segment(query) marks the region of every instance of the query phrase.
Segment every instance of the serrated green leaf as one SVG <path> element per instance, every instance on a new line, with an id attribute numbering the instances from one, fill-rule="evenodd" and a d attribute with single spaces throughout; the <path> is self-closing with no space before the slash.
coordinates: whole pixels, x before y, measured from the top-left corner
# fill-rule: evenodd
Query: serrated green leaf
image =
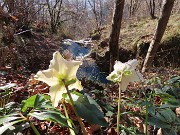
<path id="1" fill-rule="evenodd" d="M 163 110 L 159 112 L 166 120 L 166 122 L 170 123 L 174 121 L 175 121 L 176 117 L 175 113 L 170 109 L 166 109 L 164 110 Z"/>
<path id="2" fill-rule="evenodd" d="M 154 116 L 158 121 L 167 122 L 166 118 L 164 117 L 159 113 L 155 114 L 157 115 L 151 115 Z"/>
<path id="3" fill-rule="evenodd" d="M 38 94 L 37 94 L 35 98 L 34 107 L 35 108 L 37 108 L 39 105 L 40 104 L 46 101 L 42 95 Z"/>
<path id="4" fill-rule="evenodd" d="M 86 120 L 88 122 L 92 124 L 97 124 L 103 126 L 108 127 L 108 124 L 104 118 L 104 116 L 102 112 L 95 106 L 97 105 L 91 104 L 90 103 L 87 97 L 85 96 L 80 96 L 77 101 L 73 102 L 75 103 L 75 107 L 77 112 L 79 116 Z"/>
<path id="5" fill-rule="evenodd" d="M 154 113 L 155 115 L 155 108 L 157 108 L 153 105 L 149 107 L 148 108 L 148 113 L 153 115 Z"/>
<path id="6" fill-rule="evenodd" d="M 160 106 L 160 109 L 167 108 L 175 108 L 179 107 L 179 103 L 178 105 L 174 105 L 167 103 L 168 104 L 164 104 Z"/>
<path id="7" fill-rule="evenodd" d="M 154 117 L 150 117 L 148 120 L 148 124 L 152 125 L 152 126 L 156 125 L 157 128 L 166 128 L 170 129 L 171 128 L 171 124 L 170 126 L 169 124 L 158 119 Z"/>

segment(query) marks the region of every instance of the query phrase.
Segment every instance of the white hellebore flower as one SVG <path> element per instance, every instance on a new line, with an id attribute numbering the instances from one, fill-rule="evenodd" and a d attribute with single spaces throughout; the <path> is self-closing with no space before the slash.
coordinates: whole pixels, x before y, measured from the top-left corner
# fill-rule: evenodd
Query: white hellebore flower
<path id="1" fill-rule="evenodd" d="M 142 75 L 139 71 L 136 70 L 136 67 L 138 63 L 136 59 L 132 59 L 134 60 L 130 60 L 127 62 L 123 63 L 119 61 L 116 61 L 114 67 L 114 71 L 111 72 L 109 76 L 105 77 L 109 80 L 115 82 L 119 82 L 117 83 L 121 82 L 121 90 L 124 91 L 125 91 L 130 81 L 131 82 L 140 81 L 144 81 L 144 79 Z"/>
<path id="2" fill-rule="evenodd" d="M 49 69 L 41 71 L 38 72 L 35 76 L 36 79 L 44 82 L 51 86 L 50 89 L 49 93 L 51 97 L 51 100 L 54 107 L 57 107 L 58 105 L 59 100 L 63 99 L 62 98 L 62 94 L 65 93 L 66 93 L 66 89 L 64 83 L 68 86 L 69 89 L 73 89 L 73 88 L 77 89 L 82 90 L 81 82 L 76 78 L 76 74 L 79 67 L 82 63 L 81 61 L 68 61 L 64 59 L 58 51 L 57 51 L 53 53 L 53 58 L 50 62 Z"/>

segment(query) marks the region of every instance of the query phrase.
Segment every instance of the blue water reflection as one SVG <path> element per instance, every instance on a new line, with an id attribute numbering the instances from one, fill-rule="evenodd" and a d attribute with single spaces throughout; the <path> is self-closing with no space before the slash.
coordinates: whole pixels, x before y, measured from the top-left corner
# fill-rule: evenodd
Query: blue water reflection
<path id="1" fill-rule="evenodd" d="M 90 57 L 91 48 L 89 47 L 84 47 L 75 42 L 71 40 L 67 40 L 63 42 L 62 41 L 60 48 L 60 50 L 61 54 L 62 54 L 64 50 L 69 50 L 71 54 L 72 54 L 74 59 L 79 58 L 77 59 L 82 58 L 86 55 L 88 55 L 89 56 L 83 59 L 83 63 L 78 70 L 77 75 L 78 79 L 81 79 L 86 78 L 88 80 L 94 81 L 102 83 L 108 83 L 108 80 L 106 78 L 107 75 L 106 75 L 100 71 L 100 69 L 95 62 L 95 60 Z"/>

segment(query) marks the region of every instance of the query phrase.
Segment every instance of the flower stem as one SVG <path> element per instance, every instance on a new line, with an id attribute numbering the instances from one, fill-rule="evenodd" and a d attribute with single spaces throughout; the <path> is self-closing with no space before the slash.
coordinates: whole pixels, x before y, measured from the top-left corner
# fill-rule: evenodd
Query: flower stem
<path id="1" fill-rule="evenodd" d="M 64 99 L 62 102 L 64 111 L 65 111 L 65 115 L 67 119 L 69 119 L 69 117 L 64 101 L 65 103 Z M 68 120 L 67 121 L 68 125 L 71 127 L 71 128 L 70 128 L 69 128 L 71 135 L 75 135 L 75 133 L 72 129 L 71 130 L 72 126 L 71 122 Z"/>
<path id="2" fill-rule="evenodd" d="M 121 98 L 121 83 L 119 83 L 119 91 L 118 104 L 118 108 L 117 121 L 117 135 L 119 135 L 119 131 L 120 117 L 120 112 Z"/>
<path id="3" fill-rule="evenodd" d="M 88 135 L 86 131 L 83 123 L 81 119 L 77 113 L 77 112 L 74 106 L 74 101 L 73 100 L 70 92 L 67 85 L 66 85 L 64 81 L 63 82 L 67 91 L 67 93 L 69 97 L 70 101 L 72 105 L 72 108 L 75 114 L 80 125 L 82 131 L 84 135 Z"/>
<path id="4" fill-rule="evenodd" d="M 31 127 L 36 135 L 40 135 L 40 134 L 32 122 L 31 121 L 29 122 Z"/>

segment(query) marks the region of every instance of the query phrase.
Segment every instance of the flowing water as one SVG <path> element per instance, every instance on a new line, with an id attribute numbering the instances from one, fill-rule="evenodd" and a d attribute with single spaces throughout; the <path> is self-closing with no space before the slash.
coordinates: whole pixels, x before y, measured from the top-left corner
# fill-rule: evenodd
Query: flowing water
<path id="1" fill-rule="evenodd" d="M 77 75 L 78 79 L 82 79 L 84 78 L 88 80 L 94 81 L 102 83 L 108 83 L 108 81 L 106 79 L 106 75 L 100 71 L 100 69 L 95 62 L 96 61 L 92 58 L 91 57 L 91 49 L 92 43 L 89 41 L 82 40 L 80 41 L 75 41 L 67 39 L 61 43 L 60 50 L 60 51 L 62 54 L 64 50 L 69 50 L 69 51 L 72 55 L 73 59 L 77 60 L 82 59 L 83 61 L 83 63 L 78 70 Z"/>

